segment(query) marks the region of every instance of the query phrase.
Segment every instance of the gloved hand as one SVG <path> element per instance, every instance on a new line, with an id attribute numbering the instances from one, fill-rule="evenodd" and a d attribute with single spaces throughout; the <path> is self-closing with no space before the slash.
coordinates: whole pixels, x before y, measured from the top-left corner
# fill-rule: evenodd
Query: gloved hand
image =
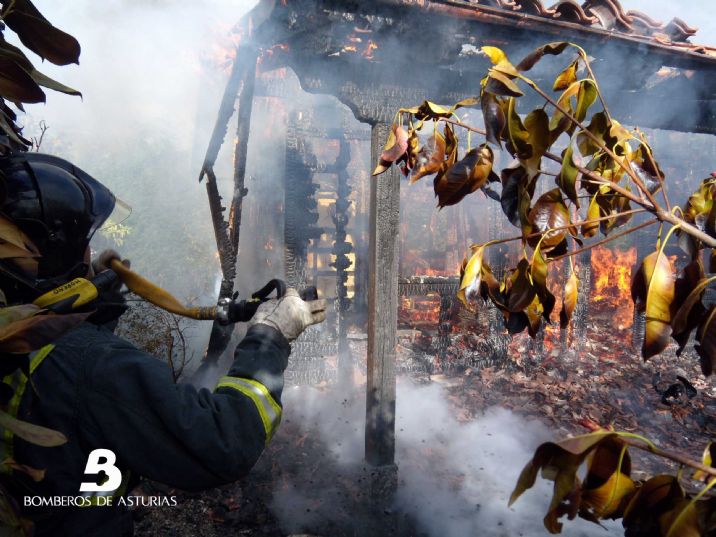
<path id="1" fill-rule="evenodd" d="M 248 324 L 249 328 L 257 324 L 264 324 L 279 330 L 289 342 L 295 340 L 308 326 L 322 322 L 326 317 L 326 299 L 321 299 L 307 302 L 301 299 L 295 288 L 289 288 L 283 297 L 266 301 L 259 306 L 254 316 Z"/>
<path id="2" fill-rule="evenodd" d="M 94 324 L 103 325 L 112 330 L 116 327 L 119 317 L 126 312 L 128 308 L 125 297 L 121 292 L 123 282 L 117 277 L 116 281 L 110 286 L 104 289 L 100 289 L 99 298 L 96 305 L 96 311 L 88 320 Z M 92 269 L 95 275 L 110 269 L 110 264 L 113 259 L 120 259 L 123 265 L 130 268 L 130 261 L 122 258 L 115 250 L 107 249 L 102 252 L 99 256 L 92 261 Z"/>
<path id="3" fill-rule="evenodd" d="M 95 274 L 102 272 L 111 268 L 110 266 L 112 259 L 119 259 L 128 269 L 132 265 L 128 259 L 122 259 L 119 253 L 111 249 L 107 249 L 100 253 L 100 255 L 92 261 L 92 267 Z"/>

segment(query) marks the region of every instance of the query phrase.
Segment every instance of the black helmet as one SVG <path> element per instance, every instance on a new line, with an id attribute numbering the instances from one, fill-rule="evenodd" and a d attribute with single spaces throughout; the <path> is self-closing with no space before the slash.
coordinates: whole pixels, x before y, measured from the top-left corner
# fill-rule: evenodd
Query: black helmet
<path id="1" fill-rule="evenodd" d="M 7 277 L 13 280 L 17 291 L 24 287 L 25 295 L 29 289 L 40 293 L 56 287 L 73 278 L 86 275 L 89 268 L 84 261 L 84 254 L 93 235 L 109 217 L 113 211 L 117 200 L 111 191 L 85 172 L 63 159 L 39 153 L 23 152 L 0 158 L 0 179 L 4 181 L 5 197 L 3 211 L 34 242 L 40 253 L 37 277 L 36 281 L 29 281 L 7 265 L 2 269 L 4 285 L 8 285 Z M 6 295 L 10 289 L 4 288 Z"/>

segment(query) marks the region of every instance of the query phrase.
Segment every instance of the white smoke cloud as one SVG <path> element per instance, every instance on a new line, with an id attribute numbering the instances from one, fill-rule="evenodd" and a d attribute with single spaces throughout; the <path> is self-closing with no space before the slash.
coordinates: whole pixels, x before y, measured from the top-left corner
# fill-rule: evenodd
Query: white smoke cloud
<path id="1" fill-rule="evenodd" d="M 537 421 L 529 421 L 504 409 L 490 408 L 478 419 L 461 423 L 457 418 L 455 408 L 448 402 L 444 388 L 440 385 L 416 386 L 404 379 L 398 383 L 396 419 L 396 460 L 399 470 L 399 487 L 394 508 L 398 514 L 408 514 L 417 524 L 419 529 L 431 537 L 461 537 L 471 535 L 483 537 L 540 537 L 548 535 L 542 524 L 549 502 L 552 483 L 539 480 L 536 487 L 526 492 L 511 509 L 507 507 L 508 499 L 520 472 L 540 443 L 556 439 L 556 433 Z M 354 468 L 361 465 L 363 458 L 365 405 L 362 394 L 353 400 L 344 393 L 301 387 L 286 390 L 284 395 L 285 419 L 299 424 L 304 434 L 319 434 L 330 453 L 344 468 Z M 307 486 L 303 475 L 284 488 L 274 491 L 274 512 L 284 525 L 285 531 L 305 531 L 329 520 L 345 524 L 346 500 L 340 496 L 340 486 L 326 488 Z M 565 521 L 564 535 L 582 537 L 603 537 L 607 535 L 624 535 L 620 522 L 610 522 L 601 527 L 581 520 Z"/>

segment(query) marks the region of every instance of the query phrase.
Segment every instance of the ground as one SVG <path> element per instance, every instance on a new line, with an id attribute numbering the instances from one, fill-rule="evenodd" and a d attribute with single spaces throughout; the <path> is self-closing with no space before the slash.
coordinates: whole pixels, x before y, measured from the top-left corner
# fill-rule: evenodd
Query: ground
<path id="1" fill-rule="evenodd" d="M 510 344 L 511 354 L 520 358 L 507 367 L 455 368 L 448 374 L 414 374 L 405 376 L 401 382 L 427 383 L 440 386 L 455 421 L 468 424 L 481 418 L 488 408 L 501 407 L 526 418 L 536 419 L 545 424 L 554 439 L 584 432 L 594 423 L 644 435 L 662 448 L 698 457 L 716 430 L 716 400 L 711 382 L 703 378 L 692 355 L 676 358 L 671 351 L 645 364 L 625 341 L 627 335 L 603 337 L 592 328 L 579 358 L 572 352 L 548 351 L 536 360 L 529 340 L 518 338 Z M 429 535 L 412 516 L 386 502 L 372 502 L 368 491 L 369 470 L 358 464 L 341 464 L 341 439 L 344 433 L 346 443 L 359 441 L 362 423 L 348 423 L 360 414 L 361 385 L 352 392 L 339 392 L 332 386 L 323 386 L 314 391 L 317 395 L 352 418 L 335 426 L 334 437 L 306 424 L 318 415 L 310 409 L 296 413 L 289 412 L 277 435 L 251 474 L 238 483 L 192 496 L 145 483 L 145 494 L 179 494 L 180 509 L 145 509 L 136 511 L 138 536 L 217 536 L 282 537 L 303 533 L 335 537 L 361 535 Z M 438 459 L 447 452 L 450 439 L 414 450 L 421 460 L 415 468 L 439 468 L 447 491 L 464 486 L 465 473 L 443 470 Z M 699 391 L 692 399 L 685 394 L 665 405 L 661 393 L 676 380 L 676 375 L 685 376 Z M 635 454 L 635 476 L 639 478 L 670 469 L 661 459 Z M 520 467 L 528 461 L 524 455 L 513 464 Z M 540 527 L 540 516 L 534 518 L 535 527 Z M 491 535 L 510 535 L 496 530 Z"/>

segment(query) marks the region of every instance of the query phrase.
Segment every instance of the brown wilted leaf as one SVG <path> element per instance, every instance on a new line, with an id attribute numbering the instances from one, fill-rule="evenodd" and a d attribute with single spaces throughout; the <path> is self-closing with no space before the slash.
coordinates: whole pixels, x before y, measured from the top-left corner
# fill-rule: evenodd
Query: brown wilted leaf
<path id="1" fill-rule="evenodd" d="M 510 166 L 502 170 L 501 175 L 502 184 L 501 201 L 501 206 L 504 213 L 512 224 L 517 227 L 524 227 L 528 222 L 528 214 L 532 197 L 535 187 L 535 181 L 531 181 L 528 173 L 526 169 L 520 162 L 515 166 Z"/>
<path id="2" fill-rule="evenodd" d="M 4 22 L 17 34 L 24 45 L 41 57 L 57 65 L 66 65 L 72 63 L 78 63 L 81 49 L 79 43 L 75 38 L 53 26 L 37 9 L 29 0 L 14 0 L 12 6 L 4 16 Z"/>
<path id="3" fill-rule="evenodd" d="M 667 475 L 660 475 L 651 478 L 642 485 L 631 499 L 624 512 L 623 521 L 624 528 L 646 529 L 655 524 L 660 514 L 671 508 L 676 502 L 684 497 L 684 492 L 675 476 Z"/>
<path id="4" fill-rule="evenodd" d="M 564 229 L 557 231 L 549 231 L 555 228 L 566 226 L 571 223 L 568 209 L 564 203 L 559 189 L 555 188 L 541 196 L 537 201 L 531 210 L 528 217 L 529 222 L 534 230 L 543 234 L 543 238 L 538 238 L 534 239 L 535 243 L 541 240 L 542 249 L 546 252 L 555 247 L 564 241 L 569 231 L 568 229 Z"/>
<path id="5" fill-rule="evenodd" d="M 69 330 L 81 324 L 92 312 L 80 313 L 58 315 L 51 314 L 45 315 L 37 315 L 14 322 L 0 327 L 0 352 L 15 353 L 27 353 L 37 350 L 50 343 Z"/>
<path id="6" fill-rule="evenodd" d="M 516 313 L 521 312 L 531 304 L 536 295 L 536 291 L 529 278 L 530 262 L 524 257 L 512 272 L 505 277 L 505 293 L 507 300 L 506 306 L 509 312 Z"/>
<path id="7" fill-rule="evenodd" d="M 0 57 L 0 97 L 14 102 L 33 103 L 45 102 L 46 98 L 44 93 L 40 87 L 25 70 L 16 63 L 6 57 Z"/>
<path id="8" fill-rule="evenodd" d="M 397 124 L 393 124 L 391 132 L 382 152 L 380 157 L 380 161 L 373 172 L 373 176 L 379 175 L 387 170 L 394 162 L 402 157 L 406 153 L 408 146 L 408 135 L 404 128 Z"/>
<path id="9" fill-rule="evenodd" d="M 531 70 L 545 55 L 559 55 L 569 46 L 569 42 L 554 42 L 542 46 L 536 49 L 529 54 L 516 66 L 517 70 L 523 72 Z"/>
<path id="10" fill-rule="evenodd" d="M 416 165 L 417 169 L 413 171 L 410 177 L 410 184 L 413 184 L 426 175 L 430 175 L 438 172 L 445 159 L 446 143 L 444 136 L 439 131 L 435 130 L 433 138 L 419 151 Z"/>
<path id="11" fill-rule="evenodd" d="M 11 219 L 0 213 L 0 240 L 10 244 L 20 249 L 25 250 L 32 255 L 23 255 L 23 257 L 39 256 L 39 251 L 29 237 L 23 232 L 19 228 Z M 6 256 L 10 258 L 15 256 Z"/>
<path id="12" fill-rule="evenodd" d="M 43 480 L 47 471 L 43 469 L 38 469 L 19 463 L 12 458 L 6 458 L 1 464 L 6 466 L 10 468 L 14 471 L 23 473 L 31 477 L 35 482 L 39 482 Z"/>
<path id="13" fill-rule="evenodd" d="M 550 442 L 542 444 L 538 447 L 532 460 L 525 466 L 511 495 L 509 505 L 513 504 L 523 493 L 534 485 L 537 475 L 541 469 L 543 478 L 554 481 L 554 492 L 545 521 L 545 526 L 553 533 L 560 533 L 562 525 L 557 521 L 559 515 L 565 511 L 563 503 L 578 485 L 577 471 L 588 455 L 596 449 L 600 443 L 617 436 L 614 432 L 604 431 L 596 432 L 567 439 L 556 443 Z"/>
<path id="14" fill-rule="evenodd" d="M 483 186 L 487 181 L 492 169 L 494 154 L 488 145 L 484 144 L 468 152 L 463 159 L 456 163 L 447 170 L 434 185 L 435 194 L 438 198 L 438 204 L 440 208 L 456 204 L 469 194 L 474 192 Z"/>
<path id="15" fill-rule="evenodd" d="M 10 431 L 16 436 L 30 443 L 44 447 L 54 447 L 62 445 L 67 442 L 67 437 L 60 432 L 56 431 L 19 420 L 11 416 L 4 411 L 0 411 L 0 426 Z"/>

